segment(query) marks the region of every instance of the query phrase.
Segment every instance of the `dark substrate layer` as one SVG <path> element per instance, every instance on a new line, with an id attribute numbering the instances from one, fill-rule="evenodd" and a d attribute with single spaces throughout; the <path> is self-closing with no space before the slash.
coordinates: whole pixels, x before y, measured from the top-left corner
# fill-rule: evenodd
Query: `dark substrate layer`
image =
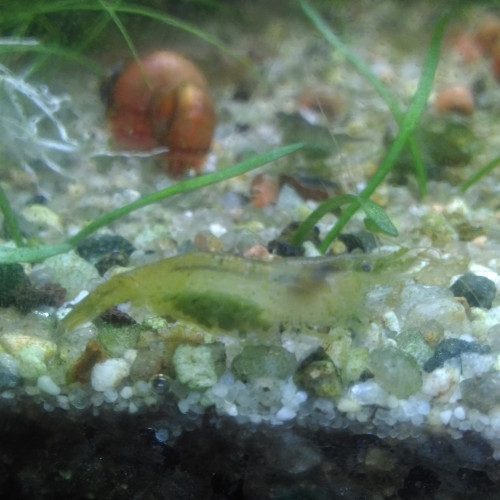
<path id="1" fill-rule="evenodd" d="M 382 439 L 370 434 L 347 431 L 312 430 L 294 425 L 283 427 L 240 425 L 229 419 L 209 414 L 191 419 L 172 410 L 133 415 L 105 411 L 96 417 L 89 414 L 57 411 L 48 413 L 37 407 L 1 408 L 0 429 L 0 496 L 3 500 L 18 499 L 89 499 L 244 500 L 419 499 L 468 499 L 480 496 L 482 500 L 500 498 L 500 465 L 491 459 L 491 447 L 474 433 L 456 441 L 446 436 L 426 435 L 402 441 Z M 184 429 L 175 439 L 159 440 L 159 429 L 167 429 L 173 424 Z"/>

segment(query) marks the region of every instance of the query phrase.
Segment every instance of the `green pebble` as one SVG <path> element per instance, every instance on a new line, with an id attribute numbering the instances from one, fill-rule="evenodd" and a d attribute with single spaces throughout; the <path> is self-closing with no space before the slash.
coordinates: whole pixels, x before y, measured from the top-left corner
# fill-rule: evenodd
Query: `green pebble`
<path id="1" fill-rule="evenodd" d="M 110 326 L 106 326 L 99 331 L 98 340 L 104 348 L 109 356 L 113 358 L 120 358 L 129 349 L 135 349 L 140 333 L 141 327 L 137 325 L 132 325 L 118 328 Z"/>
<path id="2" fill-rule="evenodd" d="M 477 342 L 474 341 L 470 342 L 460 339 L 452 338 L 442 340 L 438 345 L 437 345 L 433 355 L 430 359 L 426 361 L 423 367 L 425 371 L 430 372 L 444 365 L 445 361 L 459 356 L 465 352 L 471 352 L 481 354 L 487 354 L 491 352 L 491 348 L 486 345 L 481 345 Z"/>
<path id="3" fill-rule="evenodd" d="M 99 278 L 98 272 L 94 266 L 78 256 L 75 252 L 71 251 L 66 253 L 47 258 L 43 263 L 43 267 L 51 273 L 51 277 L 54 282 L 59 284 L 67 290 L 67 299 L 71 300 L 83 289 L 87 289 L 93 281 Z"/>
<path id="4" fill-rule="evenodd" d="M 158 350 L 147 349 L 138 351 L 137 355 L 130 369 L 130 377 L 133 381 L 148 380 L 156 374 L 160 373 L 162 366 L 162 357 L 163 353 Z"/>
<path id="5" fill-rule="evenodd" d="M 313 361 L 302 367 L 297 371 L 294 377 L 294 382 L 299 386 L 303 388 L 308 392 L 318 397 L 335 398 L 341 395 L 343 387 L 339 371 L 331 359 Z"/>
<path id="6" fill-rule="evenodd" d="M 47 367 L 44 360 L 45 356 L 45 350 L 41 347 L 37 345 L 26 345 L 17 355 L 18 366 L 19 370 L 19 375 L 24 378 L 31 380 L 36 380 L 38 377 L 47 373 Z"/>
<path id="7" fill-rule="evenodd" d="M 155 331 L 157 331 L 165 328 L 168 326 L 168 322 L 165 318 L 158 316 L 153 316 L 146 318 L 142 324 L 143 327 L 151 329 Z"/>
<path id="8" fill-rule="evenodd" d="M 460 165 L 465 164 L 471 159 L 472 155 L 477 149 L 477 140 L 470 125 L 466 120 L 445 118 L 439 119 L 434 118 L 426 119 L 419 128 L 417 134 L 417 141 L 422 149 L 422 153 L 424 157 L 434 168 L 430 168 L 428 174 L 430 178 L 438 178 L 442 175 L 439 171 L 439 166 Z"/>
<path id="9" fill-rule="evenodd" d="M 215 343 L 199 345 L 190 345 L 184 344 L 177 347 L 173 356 L 172 361 L 177 378 L 180 382 L 184 384 L 191 390 L 204 390 L 215 385 L 220 377 L 224 373 L 226 366 L 225 346 L 219 342 Z"/>
<path id="10" fill-rule="evenodd" d="M 488 413 L 492 409 L 500 404 L 500 372 L 495 370 L 483 374 L 479 377 L 464 380 L 460 384 L 463 402 L 470 408 L 474 408 L 484 413 Z"/>
<path id="11" fill-rule="evenodd" d="M 348 351 L 342 367 L 342 378 L 345 383 L 357 382 L 360 378 L 362 374 L 366 369 L 369 355 L 369 350 L 365 348 L 350 348 Z"/>
<path id="12" fill-rule="evenodd" d="M 433 356 L 434 351 L 430 345 L 426 341 L 424 337 L 420 331 L 415 329 L 410 329 L 400 333 L 396 338 L 397 344 L 400 349 L 414 357 L 420 366 L 421 366 Z"/>
<path id="13" fill-rule="evenodd" d="M 450 288 L 455 297 L 464 297 L 471 307 L 480 307 L 490 309 L 495 298 L 496 294 L 496 287 L 493 281 L 485 277 L 476 275 L 472 273 L 466 273 L 456 280 Z"/>
<path id="14" fill-rule="evenodd" d="M 421 372 L 417 362 L 413 357 L 400 349 L 390 346 L 378 348 L 371 351 L 368 360 L 368 368 L 373 374 L 376 381 L 380 386 L 400 399 L 405 399 L 416 392 L 421 388 L 422 382 Z"/>
<path id="15" fill-rule="evenodd" d="M 128 258 L 135 249 L 132 244 L 122 237 L 118 235 L 110 235 L 106 234 L 87 238 L 77 246 L 77 252 L 82 258 L 93 264 L 95 264 L 107 255 L 120 253 L 126 255 Z"/>
<path id="16" fill-rule="evenodd" d="M 270 377 L 280 379 L 285 379 L 293 374 L 297 366 L 295 356 L 281 346 L 273 346 L 257 345 L 255 346 L 245 346 L 242 352 L 234 358 L 231 367 L 235 377 L 245 382 L 254 379 L 261 377 Z"/>
<path id="17" fill-rule="evenodd" d="M 4 264 L 0 265 L 0 307 L 8 307 L 15 304 L 19 293 L 23 291 L 29 284 L 28 278 L 25 274 L 24 269 L 20 264 L 15 263 L 13 264 Z"/>

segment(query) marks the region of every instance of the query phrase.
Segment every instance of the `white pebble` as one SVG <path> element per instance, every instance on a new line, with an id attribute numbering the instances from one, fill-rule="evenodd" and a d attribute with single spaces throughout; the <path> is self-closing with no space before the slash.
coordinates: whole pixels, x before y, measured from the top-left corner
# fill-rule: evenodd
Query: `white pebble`
<path id="1" fill-rule="evenodd" d="M 6 391 L 2 392 L 1 395 L 2 399 L 10 400 L 15 398 L 15 392 L 6 390 L 8 391 Z"/>
<path id="2" fill-rule="evenodd" d="M 47 402 L 44 402 L 43 405 L 43 409 L 47 412 L 51 412 L 55 410 L 54 405 L 51 404 Z"/>
<path id="3" fill-rule="evenodd" d="M 227 233 L 227 228 L 218 223 L 214 223 L 210 224 L 209 229 L 212 235 L 218 238 L 222 236 Z"/>
<path id="4" fill-rule="evenodd" d="M 429 414 L 431 408 L 429 402 L 424 400 L 419 400 L 416 406 L 417 412 L 421 415 L 425 416 Z"/>
<path id="5" fill-rule="evenodd" d="M 50 376 L 46 375 L 41 375 L 43 376 L 38 377 L 37 386 L 41 391 L 51 395 L 56 396 L 60 394 L 61 390 L 59 386 L 52 380 Z"/>
<path id="6" fill-rule="evenodd" d="M 133 364 L 137 356 L 137 352 L 139 352 L 135 349 L 127 349 L 123 355 L 124 360 L 131 365 Z"/>
<path id="7" fill-rule="evenodd" d="M 235 417 L 238 415 L 238 409 L 236 405 L 227 401 L 224 401 L 222 406 L 225 412 L 228 416 Z"/>
<path id="8" fill-rule="evenodd" d="M 144 381 L 137 381 L 134 385 L 133 390 L 134 388 L 134 392 L 137 396 L 144 397 L 149 395 L 151 391 L 150 390 L 150 385 L 148 382 Z"/>
<path id="9" fill-rule="evenodd" d="M 400 333 L 401 329 L 399 320 L 397 316 L 394 311 L 390 310 L 385 312 L 384 312 L 382 316 L 382 320 L 384 324 L 387 328 L 393 332 L 398 333 Z"/>
<path id="10" fill-rule="evenodd" d="M 164 428 L 160 428 L 155 432 L 155 436 L 158 442 L 164 443 L 167 442 L 169 437 L 169 433 L 168 429 Z"/>
<path id="11" fill-rule="evenodd" d="M 120 392 L 120 396 L 125 399 L 129 399 L 133 396 L 134 392 L 132 387 L 128 386 L 124 386 Z"/>
<path id="12" fill-rule="evenodd" d="M 424 374 L 423 380 L 422 391 L 425 394 L 434 397 L 439 397 L 444 399 L 449 398 L 460 380 L 460 372 L 455 368 L 447 367 L 449 368 L 439 368 L 428 374 Z"/>
<path id="13" fill-rule="evenodd" d="M 425 420 L 423 415 L 417 414 L 413 414 L 410 419 L 413 425 L 417 426 L 421 426 L 424 422 Z"/>
<path id="14" fill-rule="evenodd" d="M 454 409 L 453 414 L 457 419 L 462 420 L 465 418 L 465 411 L 463 407 L 461 406 L 459 406 Z"/>
<path id="15" fill-rule="evenodd" d="M 279 420 L 284 421 L 292 420 L 296 416 L 296 412 L 291 409 L 286 407 L 282 407 L 276 414 L 276 416 Z"/>
<path id="16" fill-rule="evenodd" d="M 229 389 L 228 385 L 222 384 L 220 382 L 211 388 L 211 389 L 215 397 L 224 398 L 227 394 Z"/>
<path id="17" fill-rule="evenodd" d="M 118 395 L 117 391 L 113 388 L 107 388 L 103 393 L 105 401 L 109 403 L 113 403 L 118 399 Z"/>
<path id="18" fill-rule="evenodd" d="M 364 382 L 353 385 L 349 391 L 350 398 L 362 405 L 375 405 L 384 406 L 387 400 L 388 394 L 379 384 L 374 381 L 371 380 Z"/>
<path id="19" fill-rule="evenodd" d="M 353 400 L 349 398 L 345 397 L 341 397 L 338 402 L 337 407 L 340 412 L 347 413 L 353 413 L 359 411 L 361 408 L 360 404 Z"/>
<path id="20" fill-rule="evenodd" d="M 444 425 L 448 425 L 448 424 L 450 421 L 452 415 L 452 411 L 450 410 L 445 410 L 440 413 L 440 417 L 443 424 Z"/>
<path id="21" fill-rule="evenodd" d="M 94 390 L 97 391 L 102 392 L 109 388 L 116 387 L 123 379 L 129 375 L 129 364 L 124 359 L 109 359 L 101 363 L 98 363 L 93 367 L 91 375 L 91 384 Z"/>
<path id="22" fill-rule="evenodd" d="M 69 397 L 64 395 L 61 395 L 57 396 L 57 401 L 59 408 L 63 409 L 64 410 L 69 410 L 70 406 Z"/>

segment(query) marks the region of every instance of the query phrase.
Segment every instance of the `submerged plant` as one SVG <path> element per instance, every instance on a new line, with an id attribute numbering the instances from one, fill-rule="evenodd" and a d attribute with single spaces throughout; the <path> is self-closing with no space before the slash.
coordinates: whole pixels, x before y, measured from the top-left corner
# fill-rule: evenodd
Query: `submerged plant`
<path id="1" fill-rule="evenodd" d="M 367 223 L 369 227 L 393 236 L 397 235 L 396 229 L 383 210 L 369 199 L 394 166 L 405 145 L 409 141 L 419 171 L 419 153 L 412 141 L 412 134 L 424 109 L 431 89 L 436 68 L 446 19 L 442 19 L 438 24 L 430 46 L 418 89 L 407 112 L 403 113 L 384 85 L 374 77 L 366 66 L 330 32 L 314 10 L 306 2 L 300 1 L 301 6 L 331 44 L 338 48 L 375 87 L 387 102 L 400 126 L 399 133 L 381 164 L 379 170 L 359 195 L 344 195 L 325 201 L 303 223 L 295 236 L 293 243 L 298 246 L 317 221 L 325 214 L 335 208 L 346 207 L 337 223 L 322 243 L 320 251 L 324 253 L 353 215 L 361 208 L 367 216 Z M 0 262 L 34 261 L 69 250 L 95 231 L 133 211 L 166 198 L 242 174 L 263 164 L 300 149 L 303 144 L 282 148 L 240 164 L 232 168 L 183 182 L 165 190 L 147 196 L 129 205 L 120 208 L 92 222 L 76 235 L 60 245 L 43 246 L 36 248 L 0 248 Z M 121 32 L 133 55 L 138 55 L 125 26 L 118 15 L 123 14 L 141 15 L 188 31 L 220 47 L 218 42 L 199 31 L 161 13 L 144 7 L 135 7 L 120 1 L 106 3 L 100 0 L 88 3 L 61 0 L 52 4 L 36 4 L 33 8 L 37 15 L 48 15 L 55 12 L 68 11 L 96 11 L 106 14 Z M 47 116 L 56 133 L 56 137 L 51 139 L 37 137 L 38 143 L 55 151 L 68 152 L 77 147 L 57 117 L 56 109 L 39 107 Z M 18 246 L 22 243 L 13 212 L 0 188 L 0 202 L 9 230 Z M 29 115 L 14 105 L 14 111 L 20 113 L 22 119 L 30 119 Z M 33 92 L 36 104 L 46 94 Z M 58 171 L 57 164 L 49 157 L 53 169 Z M 41 122 L 36 116 L 33 120 L 35 125 Z M 24 95 L 32 95 L 27 91 L 33 89 L 28 86 Z M 6 70 L 10 79 L 14 76 Z M 24 19 L 18 11 L 19 19 Z"/>
<path id="2" fill-rule="evenodd" d="M 46 86 L 40 85 L 36 86 L 26 81 L 22 75 L 16 75 L 0 63 L 0 106 L 2 110 L 0 118 L 0 153 L 7 163 L 14 163 L 29 171 L 33 171 L 34 163 L 43 164 L 59 174 L 63 174 L 60 164 L 61 154 L 74 153 L 78 150 L 78 142 L 70 136 L 60 115 L 68 110 L 70 99 L 68 95 L 55 96 Z"/>
<path id="3" fill-rule="evenodd" d="M 43 165 L 60 174 L 64 173 L 61 164 L 64 155 L 82 150 L 83 142 L 72 138 L 60 114 L 69 108 L 69 96 L 57 96 L 51 93 L 47 87 L 30 83 L 27 79 L 48 62 L 48 57 L 59 56 L 84 65 L 101 74 L 105 73 L 100 67 L 82 54 L 102 33 L 107 24 L 111 22 L 117 27 L 134 58 L 138 60 L 137 51 L 121 15 L 135 19 L 142 17 L 189 33 L 245 62 L 217 39 L 192 25 L 158 10 L 117 0 L 108 2 L 101 0 L 86 1 L 72 0 L 61 0 L 52 2 L 37 1 L 14 4 L 1 16 L 0 27 L 7 37 L 0 39 L 0 54 L 19 65 L 19 56 L 33 53 L 38 56 L 34 63 L 23 60 L 24 71 L 18 74 L 0 64 L 0 102 L 2 109 L 0 120 L 0 151 L 5 159 L 30 171 L 36 166 Z M 34 248 L 13 248 L 0 247 L 0 262 L 31 262 L 69 250 L 93 232 L 139 208 L 180 193 L 186 192 L 239 175 L 296 150 L 299 146 L 282 149 L 263 155 L 221 172 L 186 181 L 163 191 L 150 195 L 110 213 L 94 221 L 66 243 Z M 23 238 L 14 213 L 3 190 L 0 185 L 0 209 L 3 213 L 7 229 L 17 247 L 23 247 Z M 165 152 L 164 148 L 143 153 L 99 151 L 91 148 L 90 156 L 112 155 L 137 156 L 149 156 Z M 72 29 L 68 31 L 65 19 L 70 21 Z M 92 30 L 86 29 L 92 23 Z"/>
<path id="4" fill-rule="evenodd" d="M 297 144 L 286 146 L 242 162 L 226 169 L 183 181 L 165 189 L 143 197 L 134 202 L 119 208 L 93 221 L 71 238 L 59 245 L 45 245 L 37 247 L 30 247 L 12 248 L 5 246 L 0 246 L 0 263 L 29 262 L 35 262 L 51 256 L 66 252 L 75 247 L 91 234 L 117 220 L 137 210 L 179 194 L 183 194 L 207 186 L 244 174 L 265 164 L 300 150 L 304 144 Z M 2 208 L 2 199 L 7 200 L 0 186 L 0 208 Z M 4 211 L 4 216 L 8 216 L 12 212 L 9 205 L 8 212 Z M 17 226 L 14 219 L 13 225 Z"/>
<path id="5" fill-rule="evenodd" d="M 246 64 L 248 63 L 214 36 L 191 24 L 166 13 L 164 3 L 155 8 L 137 3 L 131 3 L 121 0 L 60 0 L 48 2 L 41 0 L 20 0 L 2 11 L 0 22 L 0 29 L 3 34 L 10 37 L 10 47 L 0 47 L 0 53 L 13 56 L 20 53 L 24 54 L 33 52 L 39 56 L 30 70 L 30 75 L 51 64 L 49 69 L 58 68 L 52 57 L 57 56 L 75 61 L 103 74 L 102 68 L 84 55 L 103 42 L 101 37 L 108 33 L 110 24 L 115 26 L 124 39 L 133 58 L 138 61 L 138 54 L 128 28 L 139 20 L 147 20 L 186 32 L 213 46 Z M 34 38 L 39 43 L 29 46 L 21 41 L 27 37 Z M 214 10 L 219 6 L 213 2 L 199 1 Z M 171 2 L 174 6 L 180 2 Z"/>
<path id="6" fill-rule="evenodd" d="M 464 182 L 460 189 L 461 192 L 464 193 L 481 179 L 493 171 L 496 167 L 500 165 L 500 157 L 497 157 L 489 162 L 472 175 L 466 182 Z"/>
<path id="7" fill-rule="evenodd" d="M 383 210 L 369 199 L 394 167 L 407 142 L 412 139 L 412 135 L 425 108 L 432 88 L 440 54 L 440 49 L 447 20 L 446 16 L 441 18 L 437 25 L 429 46 L 420 81 L 409 108 L 404 116 L 396 103 L 385 87 L 354 54 L 335 37 L 319 16 L 305 1 L 300 1 L 301 6 L 329 42 L 335 47 L 340 49 L 363 75 L 369 79 L 388 103 L 399 125 L 399 132 L 376 173 L 359 195 L 345 195 L 332 198 L 322 203 L 300 226 L 293 240 L 293 244 L 300 245 L 313 226 L 327 213 L 334 209 L 346 205 L 345 209 L 335 225 L 323 241 L 320 247 L 320 252 L 325 253 L 332 242 L 358 210 L 362 209 L 367 217 L 367 223 L 370 228 L 375 229 L 392 236 L 396 236 L 398 232 Z M 412 146 L 412 152 L 417 152 Z M 417 155 L 417 166 L 419 156 Z"/>

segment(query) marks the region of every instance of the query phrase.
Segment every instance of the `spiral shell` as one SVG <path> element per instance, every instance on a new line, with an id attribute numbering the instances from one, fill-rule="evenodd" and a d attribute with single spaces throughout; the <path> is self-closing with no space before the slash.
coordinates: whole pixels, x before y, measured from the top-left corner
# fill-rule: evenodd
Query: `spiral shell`
<path id="1" fill-rule="evenodd" d="M 191 168 L 199 171 L 203 165 L 211 143 L 215 126 L 215 112 L 213 102 L 208 92 L 206 79 L 195 65 L 180 55 L 170 51 L 157 51 L 144 58 L 139 65 L 136 61 L 127 66 L 116 80 L 109 95 L 108 116 L 113 137 L 119 146 L 127 149 L 148 150 L 160 146 L 165 146 L 169 149 L 166 155 L 167 173 L 178 177 Z"/>

